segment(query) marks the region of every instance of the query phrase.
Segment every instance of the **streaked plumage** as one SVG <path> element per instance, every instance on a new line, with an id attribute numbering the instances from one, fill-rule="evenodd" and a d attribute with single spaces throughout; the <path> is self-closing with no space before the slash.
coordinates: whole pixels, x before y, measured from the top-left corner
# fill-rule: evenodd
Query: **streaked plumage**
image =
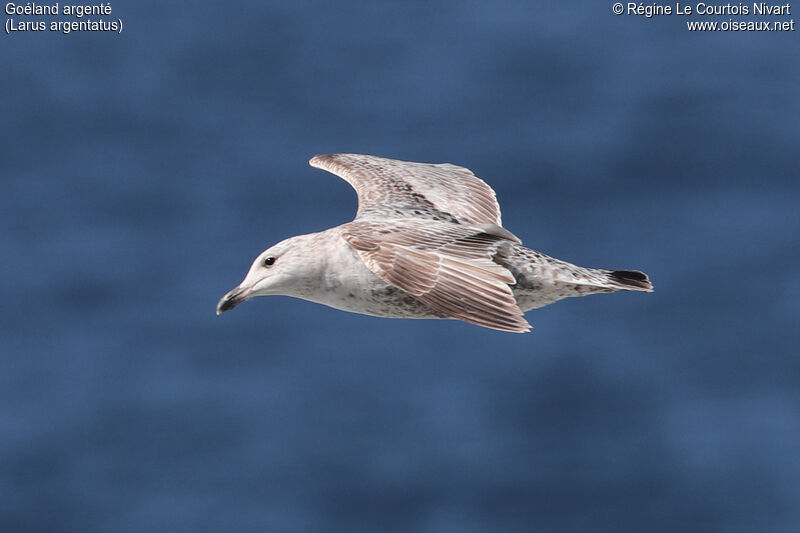
<path id="1" fill-rule="evenodd" d="M 289 238 L 258 255 L 243 283 L 223 297 L 216 310 L 219 314 L 256 295 L 281 294 L 306 299 L 344 310 L 383 317 L 432 318 L 453 318 L 502 331 L 523 332 L 531 328 L 522 313 L 566 297 L 619 290 L 653 291 L 647 276 L 639 271 L 614 271 L 579 267 L 522 246 L 520 239 L 502 227 L 500 209 L 493 189 L 467 169 L 449 164 L 414 163 L 358 154 L 332 154 L 313 157 L 309 164 L 340 176 L 355 188 L 359 203 L 356 217 L 352 222 L 318 233 Z"/>

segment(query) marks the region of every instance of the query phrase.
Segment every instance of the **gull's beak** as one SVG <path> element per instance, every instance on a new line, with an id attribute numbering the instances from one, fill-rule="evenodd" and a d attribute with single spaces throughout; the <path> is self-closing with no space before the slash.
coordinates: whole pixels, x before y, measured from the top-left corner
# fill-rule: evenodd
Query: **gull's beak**
<path id="1" fill-rule="evenodd" d="M 235 307 L 239 304 L 247 300 L 250 293 L 251 292 L 249 288 L 239 286 L 230 291 L 222 297 L 217 306 L 216 313 L 218 315 Z"/>

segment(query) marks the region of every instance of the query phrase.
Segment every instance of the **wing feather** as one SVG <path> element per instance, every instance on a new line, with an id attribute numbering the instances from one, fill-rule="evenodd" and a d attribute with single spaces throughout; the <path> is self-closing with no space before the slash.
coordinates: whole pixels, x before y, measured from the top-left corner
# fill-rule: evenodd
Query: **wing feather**
<path id="1" fill-rule="evenodd" d="M 414 220 L 380 221 L 357 221 L 342 226 L 342 236 L 357 252 L 367 266 L 385 281 L 401 289 L 426 305 L 448 316 L 478 325 L 505 331 L 521 332 L 530 330 L 530 326 L 517 305 L 509 284 L 515 283 L 515 278 L 507 269 L 493 262 L 492 258 L 499 248 L 511 244 L 506 238 L 485 233 L 482 228 L 442 222 Z"/>
<path id="2" fill-rule="evenodd" d="M 450 164 L 437 164 L 410 162 L 357 154 L 330 154 L 314 156 L 309 162 L 311 166 L 326 170 L 346 180 L 357 192 L 359 203 L 356 219 L 419 218 L 452 222 L 493 225 L 502 229 L 501 214 L 495 193 L 492 188 L 466 168 Z"/>

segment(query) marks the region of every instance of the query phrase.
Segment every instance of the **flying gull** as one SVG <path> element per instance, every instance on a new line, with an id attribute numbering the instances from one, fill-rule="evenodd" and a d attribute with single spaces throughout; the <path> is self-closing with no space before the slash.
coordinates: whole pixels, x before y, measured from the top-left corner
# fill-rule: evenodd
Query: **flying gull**
<path id="1" fill-rule="evenodd" d="M 523 246 L 516 236 L 502 227 L 500 209 L 493 189 L 468 169 L 450 164 L 416 163 L 358 154 L 334 154 L 313 156 L 309 165 L 329 171 L 347 181 L 356 190 L 359 204 L 354 221 L 317 233 L 291 237 L 269 248 L 256 258 L 244 280 L 218 302 L 217 315 L 257 295 L 286 295 L 319 303 L 345 311 L 390 318 L 445 318 L 462 320 L 476 325 L 508 332 L 527 332 L 531 327 L 522 313 L 568 297 L 625 290 L 652 292 L 653 288 L 646 274 L 631 270 L 609 270 L 580 267 Z"/>

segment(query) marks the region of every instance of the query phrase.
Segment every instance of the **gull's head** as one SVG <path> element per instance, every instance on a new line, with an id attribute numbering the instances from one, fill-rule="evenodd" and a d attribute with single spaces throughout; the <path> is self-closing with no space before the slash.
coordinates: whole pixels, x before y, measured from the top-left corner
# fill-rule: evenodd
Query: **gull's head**
<path id="1" fill-rule="evenodd" d="M 312 280 L 314 265 L 310 260 L 306 241 L 311 236 L 303 235 L 287 239 L 269 248 L 257 256 L 243 281 L 236 287 L 223 296 L 217 306 L 217 315 L 232 309 L 241 303 L 256 296 L 273 295 L 294 295 Z"/>

